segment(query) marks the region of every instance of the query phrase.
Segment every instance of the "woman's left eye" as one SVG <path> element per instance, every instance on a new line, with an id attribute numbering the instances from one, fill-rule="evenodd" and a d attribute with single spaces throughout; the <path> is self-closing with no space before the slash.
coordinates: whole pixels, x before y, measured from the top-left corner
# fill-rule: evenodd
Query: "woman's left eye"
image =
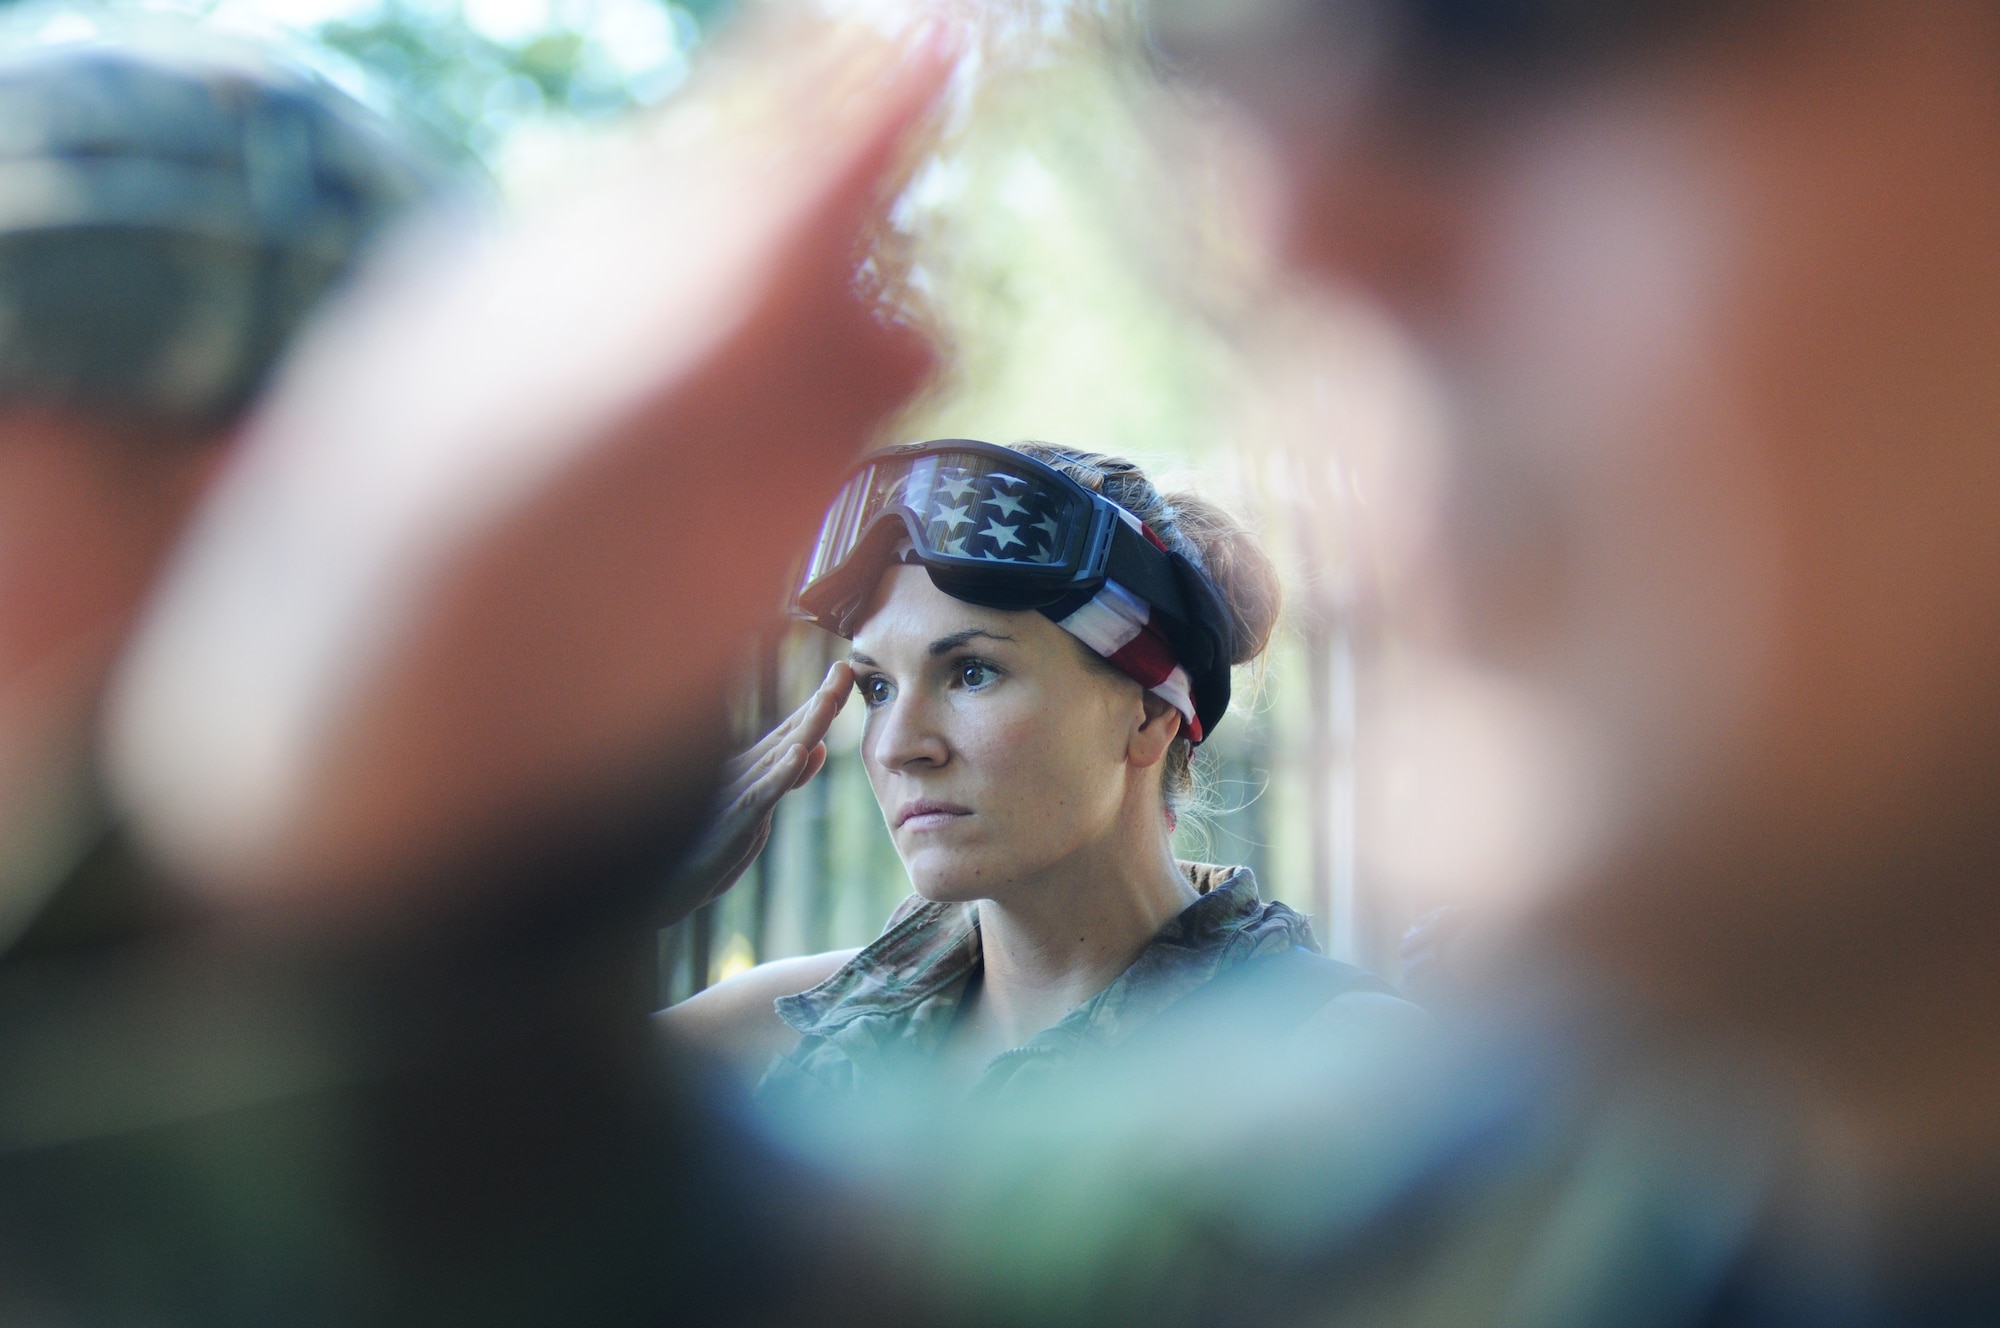
<path id="1" fill-rule="evenodd" d="M 966 688 L 976 688 L 986 685 L 998 677 L 997 671 L 985 663 L 974 661 L 960 665 L 959 680 Z"/>

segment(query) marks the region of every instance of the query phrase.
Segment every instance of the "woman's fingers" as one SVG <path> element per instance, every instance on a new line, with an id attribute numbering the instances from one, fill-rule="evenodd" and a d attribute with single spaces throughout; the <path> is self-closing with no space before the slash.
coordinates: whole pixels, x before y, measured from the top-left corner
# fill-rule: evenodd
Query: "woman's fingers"
<path id="1" fill-rule="evenodd" d="M 765 817 L 785 794 L 806 784 L 822 769 L 828 756 L 823 737 L 844 699 L 844 690 L 831 692 L 824 688 L 793 716 L 795 740 L 782 747 L 774 746 L 759 758 L 733 771 L 724 793 L 725 815 Z"/>
<path id="2" fill-rule="evenodd" d="M 823 741 L 812 748 L 807 758 L 803 769 L 796 777 L 790 786 L 792 790 L 802 787 L 813 779 L 823 767 L 827 758 L 827 749 Z"/>
<path id="3" fill-rule="evenodd" d="M 725 783 L 731 785 L 746 785 L 760 778 L 797 743 L 796 733 L 802 719 L 818 697 L 813 698 L 805 706 L 789 715 L 755 744 L 725 765 Z"/>
<path id="4" fill-rule="evenodd" d="M 756 743 L 725 765 L 725 785 L 732 785 L 757 778 L 793 744 L 810 746 L 819 743 L 844 704 L 852 686 L 852 670 L 843 660 L 832 666 L 822 683 L 805 702 Z"/>
<path id="5" fill-rule="evenodd" d="M 691 861 L 678 878 L 680 915 L 727 892 L 762 851 L 768 840 L 775 808 L 788 792 L 805 784 L 823 768 L 828 755 L 823 739 L 852 686 L 853 672 L 844 662 L 835 665 L 809 699 L 749 750 L 725 764 L 725 781 L 710 825 Z"/>
<path id="6" fill-rule="evenodd" d="M 726 768 L 727 781 L 703 847 L 682 879 L 697 883 L 697 902 L 714 899 L 727 891 L 762 851 L 768 839 L 774 810 L 786 794 L 810 781 L 824 766 L 828 754 L 822 738 L 851 686 L 851 673 L 843 663 L 831 671 L 820 689 L 757 747 L 730 762 Z M 806 740 L 782 741 L 789 735 L 802 735 Z"/>
<path id="7" fill-rule="evenodd" d="M 832 715 L 837 714 L 852 683 L 851 668 L 842 660 L 834 664 L 822 682 L 800 707 L 780 721 L 772 730 L 746 750 L 743 756 L 753 761 L 780 752 L 792 742 L 799 740 L 798 731 L 802 725 L 830 722 Z M 818 719 L 823 712 L 826 719 Z"/>
<path id="8" fill-rule="evenodd" d="M 781 798 L 800 782 L 811 759 L 809 750 L 796 743 L 780 751 L 753 779 L 748 780 L 742 793 L 736 797 L 734 804 L 757 818 L 767 817 Z"/>
<path id="9" fill-rule="evenodd" d="M 855 676 L 852 666 L 845 660 L 837 660 L 830 666 L 828 674 L 822 685 L 822 691 L 828 692 L 834 698 L 836 712 L 843 707 L 853 688 Z"/>
<path id="10" fill-rule="evenodd" d="M 843 661 L 834 664 L 813 696 L 792 717 L 795 723 L 791 739 L 809 747 L 818 744 L 823 740 L 833 721 L 843 707 L 852 688 L 853 675 L 850 667 Z"/>

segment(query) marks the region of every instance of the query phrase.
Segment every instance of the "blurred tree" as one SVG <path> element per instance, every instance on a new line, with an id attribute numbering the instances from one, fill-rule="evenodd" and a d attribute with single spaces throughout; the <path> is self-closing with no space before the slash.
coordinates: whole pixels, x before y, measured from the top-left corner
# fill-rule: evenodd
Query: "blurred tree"
<path id="1" fill-rule="evenodd" d="M 733 0 L 0 0 L 0 30 L 33 40 L 87 40 L 110 26 L 137 27 L 184 15 L 221 31 L 242 33 L 289 47 L 298 59 L 407 122 L 439 152 L 496 168 L 523 131 L 598 123 L 664 99 L 684 82 L 694 48 L 733 9 Z"/>
<path id="2" fill-rule="evenodd" d="M 461 4 L 385 0 L 317 25 L 313 34 L 387 86 L 405 113 L 447 146 L 492 164 L 519 130 L 553 120 L 602 120 L 663 99 L 685 79 L 690 54 L 706 30 L 727 12 L 730 0 L 466 0 Z"/>

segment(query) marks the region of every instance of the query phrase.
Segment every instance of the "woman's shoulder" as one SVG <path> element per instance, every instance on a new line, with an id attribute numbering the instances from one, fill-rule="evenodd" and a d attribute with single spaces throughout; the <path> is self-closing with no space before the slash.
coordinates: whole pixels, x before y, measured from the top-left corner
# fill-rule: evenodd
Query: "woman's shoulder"
<path id="1" fill-rule="evenodd" d="M 834 975 L 860 951 L 848 949 L 771 961 L 728 979 L 654 1015 L 656 1022 L 673 1036 L 740 1066 L 748 1073 L 760 1073 L 772 1057 L 788 1050 L 799 1037 L 775 1012 L 774 1001 L 811 989 Z"/>

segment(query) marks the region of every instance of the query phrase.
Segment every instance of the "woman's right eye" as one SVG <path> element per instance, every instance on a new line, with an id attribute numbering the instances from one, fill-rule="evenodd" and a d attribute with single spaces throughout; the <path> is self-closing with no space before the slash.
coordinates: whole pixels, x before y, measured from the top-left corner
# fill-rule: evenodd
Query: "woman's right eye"
<path id="1" fill-rule="evenodd" d="M 892 690 L 886 678 L 880 675 L 870 675 L 858 679 L 855 685 L 865 704 L 871 707 L 879 706 L 888 700 Z"/>

